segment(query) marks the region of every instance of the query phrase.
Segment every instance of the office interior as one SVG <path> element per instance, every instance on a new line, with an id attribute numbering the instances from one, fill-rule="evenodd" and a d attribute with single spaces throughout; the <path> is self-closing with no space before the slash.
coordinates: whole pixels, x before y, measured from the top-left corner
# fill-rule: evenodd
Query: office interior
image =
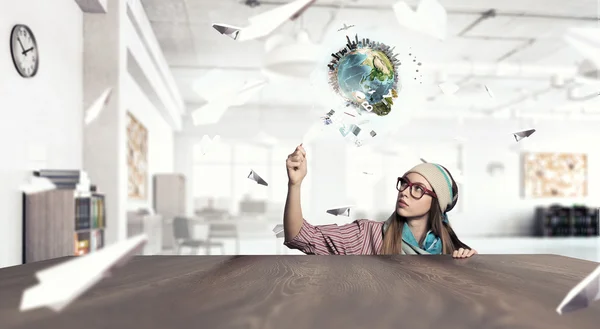
<path id="1" fill-rule="evenodd" d="M 397 177 L 423 160 L 447 166 L 460 184 L 459 204 L 448 216 L 459 238 L 481 253 L 557 254 L 595 261 L 600 261 L 600 240 L 596 234 L 543 236 L 539 213 L 557 205 L 570 210 L 574 205 L 587 207 L 591 213 L 600 206 L 600 152 L 597 146 L 600 125 L 599 34 L 584 32 L 597 27 L 598 2 L 583 0 L 568 1 L 438 1 L 448 12 L 444 41 L 401 25 L 392 9 L 397 0 L 316 1 L 295 21 L 288 21 L 265 38 L 240 42 L 219 33 L 210 26 L 218 21 L 245 27 L 247 18 L 287 2 L 277 2 L 178 0 L 24 0 L 0 2 L 0 29 L 6 39 L 0 53 L 0 143 L 3 155 L 0 167 L 0 268 L 22 264 L 25 244 L 23 187 L 39 169 L 83 170 L 105 200 L 104 245 L 108 245 L 145 232 L 150 239 L 143 254 L 300 254 L 285 247 L 272 228 L 281 223 L 287 188 L 285 160 L 331 109 L 332 99 L 338 98 L 325 80 L 330 54 L 345 46 L 347 36 L 367 37 L 394 47 L 401 56 L 413 51 L 422 68 L 420 74 L 401 76 L 402 87 L 386 132 L 368 145 L 357 146 L 333 129 L 305 143 L 309 172 L 302 186 L 303 216 L 313 224 L 345 224 L 357 219 L 385 220 L 394 209 Z M 553 153 L 585 160 L 577 174 L 565 174 L 549 195 L 524 185 L 539 184 L 525 168 L 528 154 Z M 25 79 L 15 70 L 8 39 L 16 23 L 30 27 L 39 47 L 39 70 L 35 76 Z M 135 159 L 137 191 L 132 195 L 129 125 L 132 117 L 145 131 L 146 152 Z M 233 95 L 248 82 L 266 80 L 265 87 L 244 102 L 221 109 L 211 105 Z M 212 242 L 210 248 L 184 248 L 174 231 L 175 218 L 183 218 L 191 240 Z M 85 122 L 86 110 L 110 87 L 112 91 L 104 110 L 91 122 Z M 325 210 L 352 204 L 349 216 L 332 216 Z M 460 88 L 455 94 L 445 94 L 438 85 L 451 82 Z M 535 170 L 561 175 L 552 161 Z M 535 128 L 533 135 L 517 141 L 512 133 Z M 268 187 L 249 179 L 251 170 L 267 182 Z M 46 201 L 42 212 L 53 213 L 57 205 Z M 356 26 L 338 32 L 346 24 Z"/>

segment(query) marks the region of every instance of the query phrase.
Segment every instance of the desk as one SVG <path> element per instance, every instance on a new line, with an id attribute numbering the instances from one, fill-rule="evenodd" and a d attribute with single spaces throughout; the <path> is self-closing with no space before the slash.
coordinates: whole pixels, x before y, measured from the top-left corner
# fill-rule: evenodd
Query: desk
<path id="1" fill-rule="evenodd" d="M 590 308 L 560 316 L 555 310 L 567 291 L 595 268 L 598 263 L 551 255 L 477 255 L 470 259 L 453 259 L 448 256 L 137 256 L 129 263 L 115 271 L 113 277 L 105 279 L 60 314 L 44 309 L 19 314 L 18 307 L 22 290 L 35 282 L 33 273 L 51 264 L 61 263 L 65 258 L 0 269 L 0 316 L 3 328 L 59 328 L 63 329 L 100 328 L 289 328 L 395 328 L 520 329 L 597 328 L 600 321 L 600 303 L 596 302 Z"/>

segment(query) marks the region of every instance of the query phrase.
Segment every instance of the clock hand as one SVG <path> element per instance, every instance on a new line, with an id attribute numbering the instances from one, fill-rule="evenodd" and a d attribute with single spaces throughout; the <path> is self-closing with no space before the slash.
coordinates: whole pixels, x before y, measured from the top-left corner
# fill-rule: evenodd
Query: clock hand
<path id="1" fill-rule="evenodd" d="M 18 42 L 19 43 L 22 50 L 23 51 L 24 51 L 24 47 L 20 39 L 21 38 L 17 38 Z"/>
<path id="2" fill-rule="evenodd" d="M 22 52 L 23 55 L 27 55 L 26 54 L 34 49 L 34 47 L 32 47 Z"/>

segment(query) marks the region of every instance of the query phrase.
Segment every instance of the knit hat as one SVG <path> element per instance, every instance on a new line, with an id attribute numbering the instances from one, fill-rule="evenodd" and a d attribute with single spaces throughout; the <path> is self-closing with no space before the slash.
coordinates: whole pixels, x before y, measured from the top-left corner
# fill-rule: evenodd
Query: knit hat
<path id="1" fill-rule="evenodd" d="M 444 216 L 444 221 L 447 221 L 446 212 L 452 210 L 456 204 L 458 199 L 458 188 L 456 183 L 447 169 L 440 165 L 432 163 L 422 163 L 409 170 L 406 174 L 411 173 L 417 173 L 423 176 L 430 184 L 437 197 L 441 212 Z M 395 210 L 385 222 L 383 228 L 383 232 L 385 232 L 395 217 Z"/>
<path id="2" fill-rule="evenodd" d="M 442 213 L 444 214 L 455 206 L 458 198 L 458 189 L 456 184 L 449 172 L 449 171 L 440 165 L 432 163 L 421 163 L 408 171 L 407 173 L 417 173 L 423 176 L 431 185 L 437 197 Z"/>

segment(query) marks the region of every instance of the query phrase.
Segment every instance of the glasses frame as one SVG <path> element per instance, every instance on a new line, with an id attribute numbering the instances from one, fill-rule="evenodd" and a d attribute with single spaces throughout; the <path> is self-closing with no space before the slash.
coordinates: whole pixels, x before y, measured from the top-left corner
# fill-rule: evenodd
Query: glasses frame
<path id="1" fill-rule="evenodd" d="M 417 200 L 421 199 L 424 195 L 428 195 L 434 198 L 438 198 L 434 191 L 430 190 L 420 183 L 413 183 L 407 178 L 403 176 L 404 177 L 398 177 L 396 185 L 396 189 L 400 192 L 402 192 L 408 188 L 409 188 L 409 192 L 412 197 Z M 413 186 L 417 186 L 423 189 L 424 193 L 420 197 L 416 197 L 413 193 Z M 401 180 L 404 180 L 407 184 L 407 186 L 403 189 L 400 188 L 401 184 L 400 185 Z"/>

